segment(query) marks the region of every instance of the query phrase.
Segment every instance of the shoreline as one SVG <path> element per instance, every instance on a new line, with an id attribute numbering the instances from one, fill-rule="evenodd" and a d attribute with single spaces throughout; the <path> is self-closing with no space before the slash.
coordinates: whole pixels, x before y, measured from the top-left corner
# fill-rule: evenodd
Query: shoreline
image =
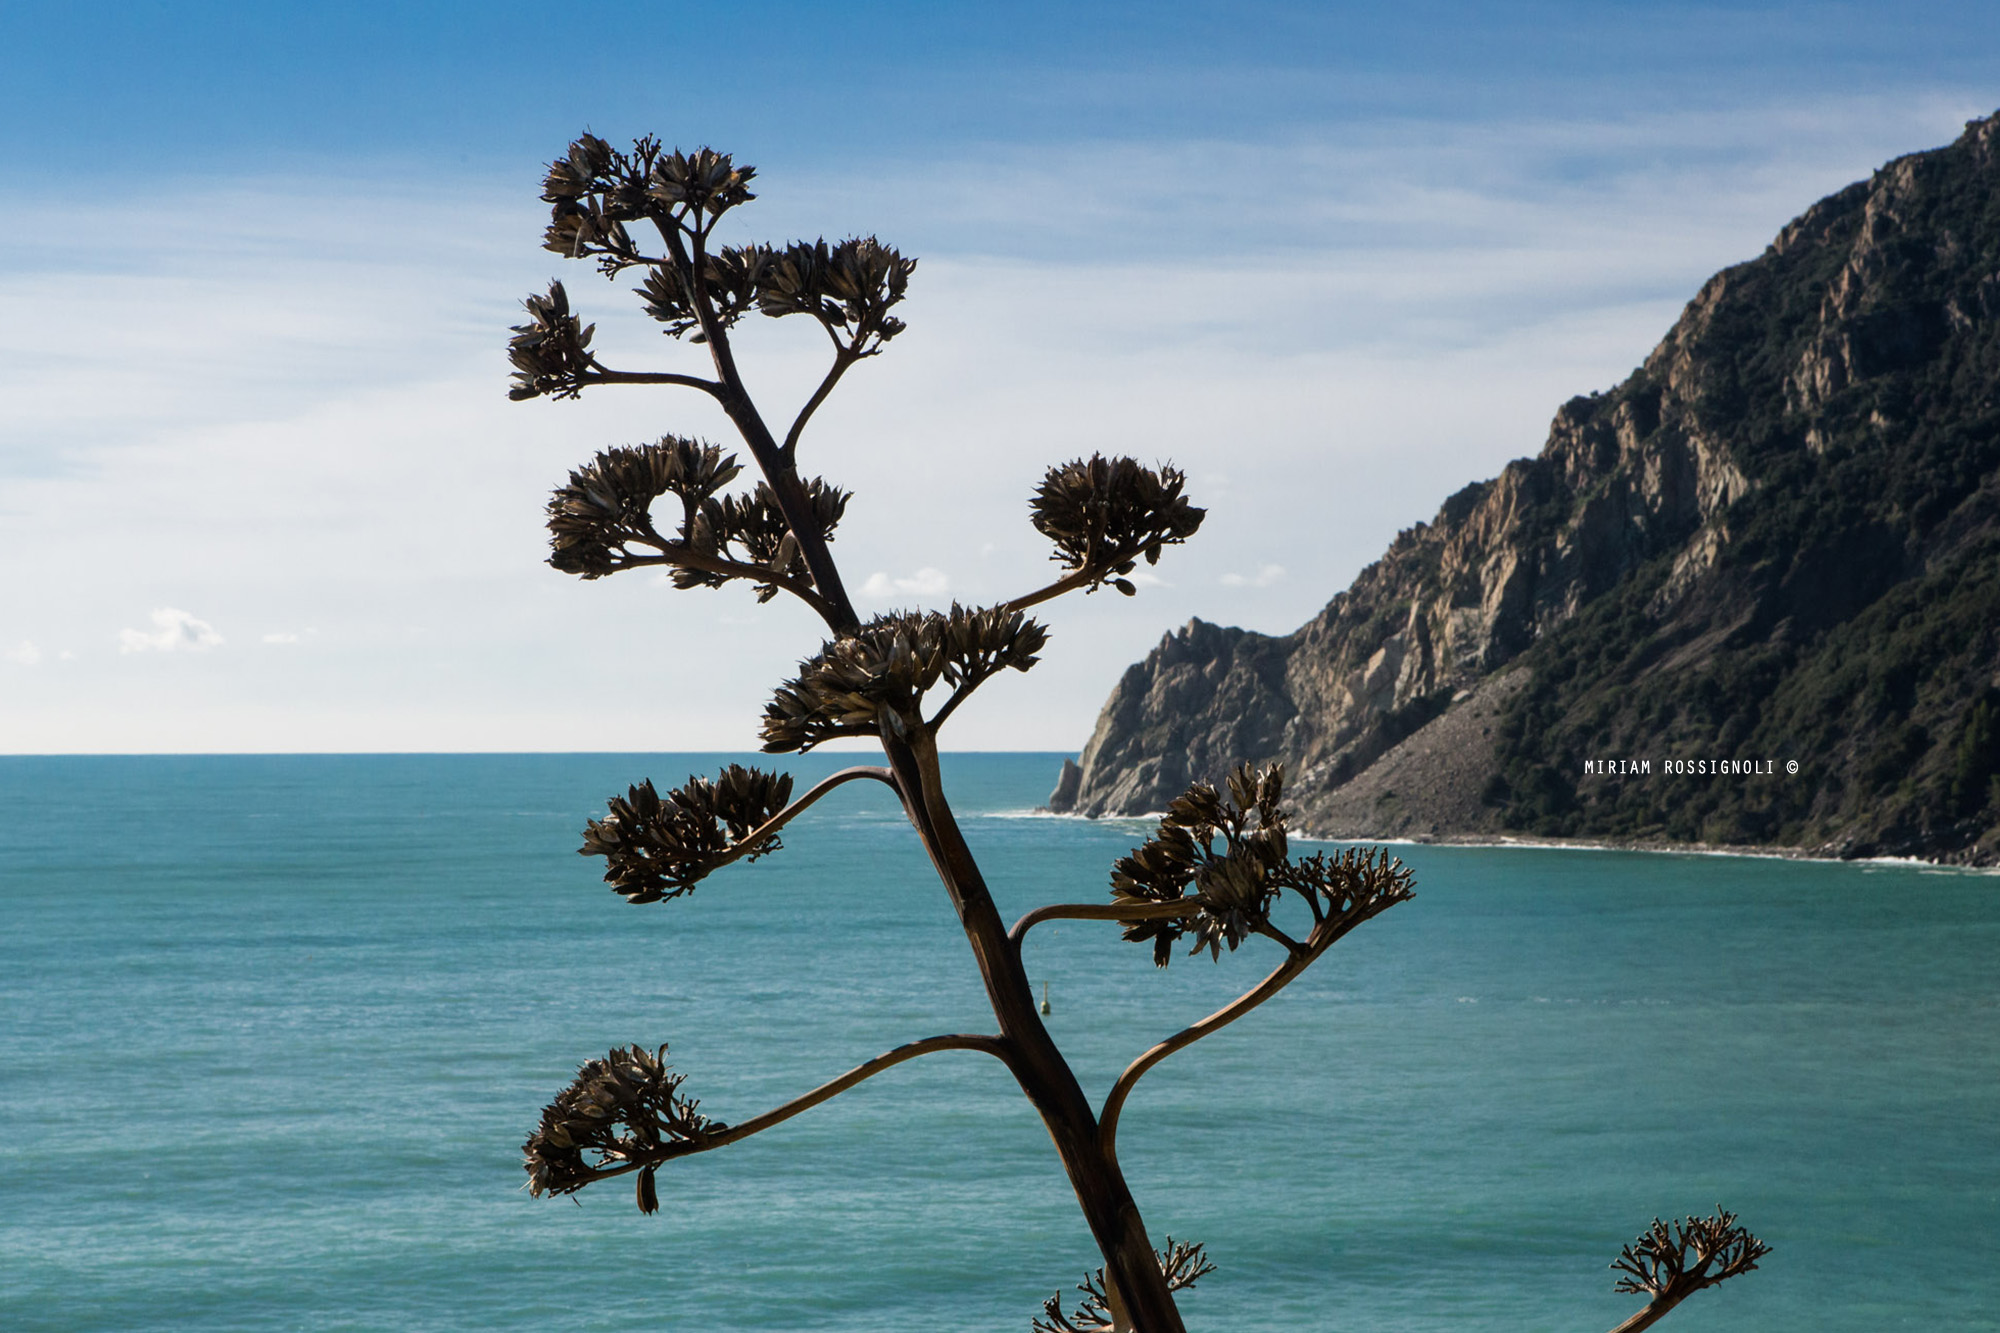
<path id="1" fill-rule="evenodd" d="M 1844 864 L 1905 866 L 1986 873 L 2000 872 L 2000 857 L 1988 853 L 1984 858 L 1955 860 L 1903 854 L 1843 855 L 1833 850 L 1777 845 L 1749 846 L 1647 839 L 1530 837 L 1515 838 L 1502 835 L 1425 835 L 1384 838 L 1325 835 L 1302 830 L 1294 835 L 1298 840 L 1349 843 L 1365 842 L 1386 845 L 1413 845 L 1589 851 L 1611 851 L 1809 861 Z"/>
<path id="2" fill-rule="evenodd" d="M 1312 842 L 1365 843 L 1389 846 L 1443 846 L 1495 849 L 1525 849 L 1571 851 L 1599 851 L 1802 861 L 1836 864 L 1891 866 L 2000 875 L 2000 859 L 1978 860 L 1944 860 L 1908 855 L 1845 856 L 1813 849 L 1782 846 L 1747 847 L 1718 844 L 1642 840 L 1535 838 L 1510 838 L 1502 836 L 1445 835 L 1383 838 L 1334 837 L 1302 832 L 1294 835 L 1295 840 Z"/>
<path id="3" fill-rule="evenodd" d="M 1327 834 L 1302 828 L 1290 834 L 1295 842 L 1571 851 L 1602 851 L 1808 861 L 1842 864 L 1893 866 L 2000 875 L 2000 853 L 1984 859 L 1944 860 L 1915 855 L 1882 854 L 1857 857 L 1819 849 L 1776 845 L 1746 846 L 1648 839 L 1513 837 L 1498 834 L 1367 836 Z M 1025 811 L 994 812 L 998 818 L 1040 817 L 1096 823 L 1158 821 L 1165 812 L 1093 815 L 1057 811 L 1041 806 Z"/>

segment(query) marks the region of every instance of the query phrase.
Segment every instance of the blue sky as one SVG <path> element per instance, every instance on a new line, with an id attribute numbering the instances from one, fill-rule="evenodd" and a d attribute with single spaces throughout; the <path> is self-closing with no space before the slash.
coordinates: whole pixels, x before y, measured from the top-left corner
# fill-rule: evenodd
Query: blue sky
<path id="1" fill-rule="evenodd" d="M 1915 86 L 1976 88 L 1992 77 L 2000 20 L 1982 4 L 1399 3 L 1395 4 L 603 4 L 575 7 L 501 3 L 12 4 L 0 18 L 0 42 L 10 53 L 3 101 L 6 142 L 16 161 L 47 160 L 51 137 L 133 154 L 155 169 L 229 170 L 236 156 L 311 164 L 325 154 L 396 155 L 432 166 L 466 160 L 497 166 L 573 131 L 578 112 L 728 139 L 759 158 L 792 166 L 859 149 L 948 157 L 963 142 L 1139 141 L 1269 134 L 1381 115 L 1444 119 L 1617 115 L 1842 92 L 1898 95 Z"/>
<path id="2" fill-rule="evenodd" d="M 1560 401 L 1619 381 L 1711 271 L 1749 257 L 1813 199 L 2000 106 L 2000 7 L 1988 5 L 867 5 L 15 4 L 0 9 L 0 190 L 13 223 L 0 247 L 0 751 L 747 748 L 765 690 L 817 640 L 803 615 L 727 593 L 675 594 L 636 575 L 581 587 L 541 566 L 539 505 L 566 470 L 603 445 L 727 427 L 667 391 L 572 404 L 507 404 L 502 348 L 519 299 L 564 267 L 537 247 L 539 167 L 579 129 L 717 145 L 759 166 L 762 198 L 741 216 L 745 238 L 874 232 L 920 257 L 906 336 L 851 378 L 818 420 L 807 461 L 858 492 L 839 550 L 877 605 L 1010 596 L 1047 570 L 1022 504 L 1044 464 L 1101 448 L 1185 465 L 1211 522 L 1140 597 L 1054 606 L 1048 661 L 1029 678 L 996 683 L 953 724 L 958 747 L 1076 749 L 1121 670 L 1187 616 L 1289 631 L 1447 493 L 1538 447 Z M 614 285 L 564 272 L 623 363 L 671 365 L 675 356 Z M 776 405 L 811 383 L 818 349 L 782 324 L 745 330 L 750 370 Z M 634 698 L 612 731 L 581 727 L 584 700 Z"/>

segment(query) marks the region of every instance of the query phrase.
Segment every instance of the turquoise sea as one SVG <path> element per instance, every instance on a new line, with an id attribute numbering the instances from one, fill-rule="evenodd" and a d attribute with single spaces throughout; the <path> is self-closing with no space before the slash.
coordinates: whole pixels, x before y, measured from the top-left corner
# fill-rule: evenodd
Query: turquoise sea
<path id="1" fill-rule="evenodd" d="M 709 1114 L 740 1121 L 906 1039 L 987 1025 L 974 971 L 945 899 L 884 791 L 848 786 L 793 826 L 779 855 L 718 874 L 686 901 L 628 907 L 573 850 L 582 821 L 631 780 L 711 771 L 726 755 L 0 758 L 0 1326 L 11 1330 L 356 1329 L 1013 1330 L 1097 1262 L 1040 1124 L 996 1063 L 957 1051 L 906 1064 L 767 1134 L 662 1171 L 660 1215 L 642 1218 L 619 1183 L 539 1202 L 520 1191 L 519 1143 L 578 1062 L 618 1042 L 665 1043 Z M 1609 1262 L 1652 1216 L 1731 1207 L 1774 1248 L 1761 1271 L 1693 1299 L 1662 1326 L 1687 1330 L 2000 1330 L 2000 877 L 1915 867 L 1576 851 L 1405 847 L 1419 896 L 1360 929 L 1272 1004 L 1151 1073 L 1126 1111 L 1120 1149 L 1153 1235 L 1204 1240 L 1220 1270 L 1182 1300 L 1195 1331 L 1607 1329 L 1640 1303 L 1612 1292 Z M 1069 923 L 1035 933 L 1028 961 L 1087 1088 L 1103 1091 L 1129 1056 L 1253 983 L 1273 961 L 1257 951 L 1158 970 L 1111 927 Z M 1148 825 L 1036 817 L 1056 755 L 954 756 L 947 772 L 1004 911 L 1103 894 L 1107 867 Z"/>

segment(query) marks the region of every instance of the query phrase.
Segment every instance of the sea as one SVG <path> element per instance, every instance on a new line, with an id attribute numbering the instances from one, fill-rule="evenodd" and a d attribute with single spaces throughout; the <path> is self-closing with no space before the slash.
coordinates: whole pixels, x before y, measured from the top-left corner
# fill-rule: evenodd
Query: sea
<path id="1" fill-rule="evenodd" d="M 991 1029 L 973 964 L 942 890 L 885 788 L 850 783 L 792 825 L 778 854 L 723 870 L 680 901 L 628 906 L 576 852 L 581 825 L 633 781 L 673 784 L 747 755 L 532 755 L 0 758 L 0 1328 L 11 1330 L 1014 1330 L 1099 1263 L 1044 1129 L 995 1060 L 951 1051 L 902 1065 L 767 1133 L 661 1170 L 658 1215 L 641 1216 L 625 1180 L 556 1200 L 524 1193 L 519 1145 L 579 1063 L 619 1044 L 663 1045 L 708 1115 L 741 1121 L 915 1037 Z M 1606 1330 L 1642 1304 L 1614 1291 L 1610 1262 L 1652 1219 L 1729 1208 L 1773 1248 L 1757 1271 L 1690 1298 L 1662 1327 L 1718 1331 L 2000 1330 L 2000 876 L 1911 865 L 1537 848 L 1407 846 L 1418 896 L 1353 932 L 1285 993 L 1149 1073 L 1124 1114 L 1118 1148 L 1153 1238 L 1202 1241 L 1218 1269 L 1180 1299 L 1190 1330 Z M 1062 922 L 1035 930 L 1025 957 L 1052 1031 L 1094 1097 L 1136 1053 L 1252 986 L 1274 962 L 1264 942 L 1158 969 L 1111 924 Z M 948 755 L 945 776 L 1004 914 L 1105 896 L 1109 868 L 1151 825 L 1038 814 L 1060 755 Z M 792 766 L 807 781 L 859 757 L 813 755 Z"/>

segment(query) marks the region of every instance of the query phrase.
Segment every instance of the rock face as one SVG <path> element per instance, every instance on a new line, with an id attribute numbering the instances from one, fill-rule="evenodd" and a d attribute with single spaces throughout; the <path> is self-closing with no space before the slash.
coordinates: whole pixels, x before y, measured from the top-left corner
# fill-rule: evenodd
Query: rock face
<path id="1" fill-rule="evenodd" d="M 1285 687 L 1288 641 L 1195 620 L 1165 639 L 1144 662 L 1128 669 L 1103 709 L 1079 769 L 1066 763 L 1050 808 L 1094 815 L 1158 810 L 1197 777 L 1226 770 L 1244 754 L 1278 754 L 1298 713 Z"/>
<path id="2" fill-rule="evenodd" d="M 1280 638 L 1191 621 L 1124 674 L 1052 806 L 1094 815 L 1159 810 L 1192 780 L 1218 780 L 1236 761 L 1286 761 L 1309 826 L 1356 835 L 1534 835 L 1765 844 L 1987 860 L 2000 853 L 2000 415 L 2000 117 L 1972 123 L 1954 145 L 1901 159 L 1807 210 L 1758 258 L 1712 277 L 1643 365 L 1613 391 L 1573 399 L 1557 411 L 1543 451 L 1451 496 L 1432 522 L 1407 529 L 1310 623 Z M 1800 761 L 1796 776 L 1669 778 L 1664 763 L 1685 758 Z M 1586 770 L 1586 759 L 1650 759 L 1651 774 Z"/>

